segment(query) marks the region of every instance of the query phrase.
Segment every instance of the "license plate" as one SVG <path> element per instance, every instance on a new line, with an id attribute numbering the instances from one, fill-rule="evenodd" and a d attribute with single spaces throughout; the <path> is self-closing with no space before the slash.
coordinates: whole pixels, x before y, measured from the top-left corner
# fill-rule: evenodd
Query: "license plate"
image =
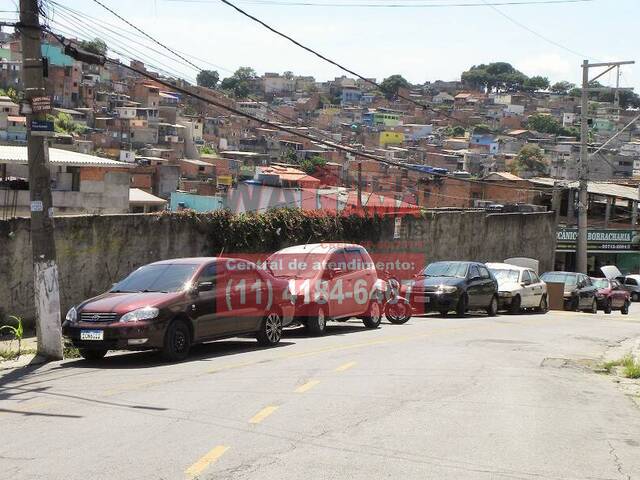
<path id="1" fill-rule="evenodd" d="M 415 302 L 422 303 L 429 303 L 430 301 L 430 297 L 421 296 L 417 296 L 414 298 Z"/>
<path id="2" fill-rule="evenodd" d="M 80 340 L 93 341 L 102 341 L 104 336 L 104 332 L 101 330 L 81 330 L 80 335 Z"/>

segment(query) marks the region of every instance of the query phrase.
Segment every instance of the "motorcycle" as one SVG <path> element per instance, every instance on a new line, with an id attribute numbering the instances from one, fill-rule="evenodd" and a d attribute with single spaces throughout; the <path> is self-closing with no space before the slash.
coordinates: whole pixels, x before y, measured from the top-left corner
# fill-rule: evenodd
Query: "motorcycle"
<path id="1" fill-rule="evenodd" d="M 387 319 L 393 324 L 399 325 L 407 322 L 412 316 L 413 310 L 408 300 L 400 295 L 400 283 L 397 278 L 386 272 L 385 273 L 387 286 L 385 302 L 383 306 L 383 311 Z"/>

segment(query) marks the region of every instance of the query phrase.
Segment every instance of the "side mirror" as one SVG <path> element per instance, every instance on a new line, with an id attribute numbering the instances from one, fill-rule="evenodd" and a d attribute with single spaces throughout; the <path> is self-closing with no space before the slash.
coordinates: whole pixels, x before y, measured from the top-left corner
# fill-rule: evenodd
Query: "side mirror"
<path id="1" fill-rule="evenodd" d="M 334 278 L 342 274 L 343 272 L 344 271 L 340 268 L 333 268 L 328 270 L 328 275 L 330 279 Z"/>
<path id="2" fill-rule="evenodd" d="M 213 282 L 200 282 L 197 286 L 196 292 L 197 290 L 198 294 L 200 292 L 212 291 L 214 287 Z"/>

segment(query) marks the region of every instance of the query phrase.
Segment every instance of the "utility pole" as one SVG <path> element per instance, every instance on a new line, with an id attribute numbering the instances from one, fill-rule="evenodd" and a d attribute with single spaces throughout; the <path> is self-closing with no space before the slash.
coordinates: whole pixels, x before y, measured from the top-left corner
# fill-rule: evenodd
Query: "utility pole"
<path id="1" fill-rule="evenodd" d="M 578 198 L 578 230 L 576 254 L 576 271 L 586 274 L 588 269 L 587 262 L 588 258 L 587 253 L 588 223 L 588 198 L 589 158 L 588 143 L 589 127 L 588 123 L 589 115 L 589 92 L 601 90 L 588 87 L 590 84 L 615 68 L 619 68 L 622 65 L 633 64 L 633 61 L 614 62 L 610 62 L 590 64 L 588 60 L 584 60 L 582 65 L 583 73 L 581 104 L 581 138 L 580 161 L 578 172 L 579 187 Z M 589 79 L 589 69 L 598 67 L 607 67 L 607 69 L 592 79 Z"/>
<path id="2" fill-rule="evenodd" d="M 46 137 L 34 135 L 31 122 L 46 121 L 46 114 L 35 112 L 33 98 L 46 96 L 43 73 L 43 63 L 41 51 L 39 12 L 38 0 L 20 0 L 20 22 L 18 28 L 21 38 L 23 65 L 23 83 L 27 108 L 31 107 L 31 112 L 27 111 L 27 141 L 30 199 L 31 221 L 31 237 L 33 261 L 34 287 L 34 296 L 36 311 L 37 350 L 39 355 L 52 359 L 63 359 L 62 345 L 60 303 L 58 273 L 54 235 L 52 198 Z"/>
<path id="3" fill-rule="evenodd" d="M 357 168 L 358 166 L 357 175 L 357 203 L 358 211 L 361 212 L 362 210 L 362 162 L 358 160 Z"/>

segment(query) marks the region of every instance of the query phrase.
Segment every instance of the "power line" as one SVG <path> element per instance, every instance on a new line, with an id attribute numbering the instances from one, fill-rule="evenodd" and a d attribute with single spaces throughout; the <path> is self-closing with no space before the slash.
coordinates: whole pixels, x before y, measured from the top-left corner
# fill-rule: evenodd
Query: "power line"
<path id="1" fill-rule="evenodd" d="M 385 4 L 367 3 L 332 3 L 301 1 L 287 2 L 279 0 L 245 0 L 241 3 L 260 5 L 291 6 L 318 7 L 347 8 L 423 8 L 472 7 L 481 7 L 486 5 L 482 3 L 459 3 L 437 4 L 428 3 L 418 4 L 419 3 L 407 4 L 389 3 Z M 548 5 L 561 4 L 582 3 L 591 2 L 596 0 L 525 0 L 523 1 L 509 1 L 493 2 L 488 5 L 503 6 L 536 5 Z M 215 3 L 216 0 L 165 0 L 165 1 L 177 3 Z"/>

